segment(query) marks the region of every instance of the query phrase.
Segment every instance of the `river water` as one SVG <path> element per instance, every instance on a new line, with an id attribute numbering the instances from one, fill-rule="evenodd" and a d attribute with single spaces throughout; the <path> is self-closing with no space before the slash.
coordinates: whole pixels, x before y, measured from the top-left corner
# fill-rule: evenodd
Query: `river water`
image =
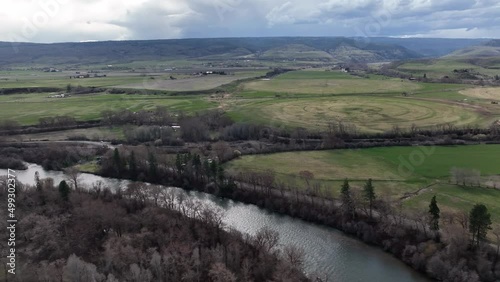
<path id="1" fill-rule="evenodd" d="M 244 233 L 253 235 L 261 228 L 266 226 L 278 232 L 280 236 L 280 245 L 295 245 L 304 249 L 305 253 L 305 269 L 307 273 L 321 273 L 329 277 L 329 281 L 350 282 L 364 281 L 377 282 L 411 282 L 430 281 L 390 255 L 375 247 L 369 246 L 332 228 L 309 223 L 301 220 L 269 212 L 256 206 L 219 198 L 209 194 L 192 191 L 187 192 L 178 188 L 165 188 L 169 189 L 175 189 L 177 193 L 184 193 L 189 197 L 220 208 L 225 212 L 224 221 L 226 225 Z M 45 171 L 41 166 L 30 164 L 27 171 L 16 171 L 17 178 L 20 182 L 33 185 L 35 172 L 39 172 L 41 178 L 52 177 L 55 184 L 66 178 L 62 172 L 54 171 Z M 130 181 L 102 177 L 90 174 L 81 174 L 81 184 L 89 186 L 96 181 L 101 181 L 104 185 L 114 189 L 119 187 L 125 188 Z M 6 170 L 0 170 L 0 176 L 8 174 Z"/>

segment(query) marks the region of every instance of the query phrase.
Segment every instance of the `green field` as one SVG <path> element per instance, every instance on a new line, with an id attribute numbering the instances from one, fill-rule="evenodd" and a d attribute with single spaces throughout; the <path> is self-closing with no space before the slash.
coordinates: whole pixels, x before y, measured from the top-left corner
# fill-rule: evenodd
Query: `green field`
<path id="1" fill-rule="evenodd" d="M 439 79 L 445 76 L 454 77 L 455 74 L 452 72 L 456 69 L 470 69 L 481 74 L 490 76 L 494 76 L 500 73 L 498 69 L 485 68 L 481 66 L 465 62 L 459 59 L 453 58 L 444 58 L 440 59 L 424 61 L 418 61 L 408 62 L 398 66 L 397 70 L 415 75 L 416 76 L 421 77 L 425 73 L 429 79 L 430 78 Z"/>
<path id="2" fill-rule="evenodd" d="M 216 104 L 208 101 L 199 96 L 195 97 L 191 96 L 187 97 L 178 96 L 174 97 L 163 95 L 154 95 L 106 94 L 78 95 L 66 98 L 48 98 L 49 94 L 27 94 L 5 95 L 0 96 L 0 120 L 14 120 L 26 125 L 38 123 L 39 118 L 60 115 L 69 115 L 74 117 L 78 120 L 86 120 L 99 119 L 101 111 L 112 110 L 127 109 L 132 111 L 136 111 L 144 109 L 153 109 L 159 106 L 166 106 L 169 110 L 176 111 L 185 111 L 190 113 L 216 107 Z"/>
<path id="3" fill-rule="evenodd" d="M 227 101 L 229 114 L 235 121 L 252 122 L 275 126 L 283 126 L 287 128 L 300 127 L 323 131 L 331 121 L 340 120 L 354 124 L 363 132 L 383 132 L 391 129 L 396 125 L 402 128 L 408 128 L 414 124 L 421 127 L 430 127 L 437 124 L 453 123 L 458 126 L 464 125 L 487 126 L 500 117 L 500 107 L 492 106 L 488 97 L 473 93 L 482 91 L 467 85 L 430 83 L 422 83 L 373 75 L 368 78 L 364 78 L 337 71 L 314 70 L 291 71 L 270 80 L 257 80 L 243 84 L 243 89 Z M 476 95 L 473 100 L 470 93 Z"/>
<path id="4" fill-rule="evenodd" d="M 476 203 L 482 203 L 486 205 L 492 216 L 495 225 L 500 225 L 500 191 L 497 189 L 473 187 L 467 187 L 452 185 L 442 184 L 437 186 L 433 186 L 426 190 L 422 193 L 405 201 L 404 204 L 409 209 L 419 211 L 427 210 L 431 199 L 435 194 L 442 210 L 458 212 L 468 212 Z"/>
<path id="5" fill-rule="evenodd" d="M 255 99 L 234 107 L 232 115 L 238 121 L 250 121 L 273 125 L 286 125 L 292 127 L 302 127 L 312 129 L 325 129 L 329 123 L 339 119 L 355 124 L 360 131 L 367 132 L 381 132 L 389 130 L 396 125 L 407 129 L 413 124 L 424 127 L 450 122 L 457 125 L 474 124 L 484 124 L 489 122 L 488 117 L 484 117 L 473 109 L 467 109 L 461 106 L 438 102 L 399 97 L 386 97 L 358 96 L 344 97 L 288 99 Z"/>
<path id="6" fill-rule="evenodd" d="M 237 80 L 261 76 L 265 75 L 266 71 L 249 71 L 247 72 L 240 72 L 230 75 L 218 75 L 196 76 L 188 76 L 180 77 L 177 75 L 172 75 L 178 79 L 174 80 L 170 79 L 170 75 L 166 76 L 156 77 L 152 79 L 148 77 L 139 83 L 125 84 L 118 85 L 115 87 L 122 88 L 143 89 L 173 91 L 192 91 L 207 90 L 215 88 L 225 84 L 227 84 Z"/>
<path id="7" fill-rule="evenodd" d="M 105 127 L 99 127 L 80 129 L 75 129 L 52 132 L 48 132 L 31 134 L 11 135 L 3 137 L 3 141 L 8 142 L 15 142 L 38 141 L 61 141 L 68 140 L 72 138 L 76 138 L 81 139 L 83 137 L 89 140 L 97 141 L 106 140 L 123 140 L 125 139 L 123 131 L 123 127 L 119 126 L 111 127 Z"/>
<path id="8" fill-rule="evenodd" d="M 399 93 L 421 89 L 421 85 L 405 80 L 373 76 L 368 79 L 355 76 L 337 71 L 296 71 L 284 74 L 270 80 L 263 80 L 246 83 L 243 87 L 248 90 L 266 91 L 270 92 L 289 93 L 326 94 L 341 94 L 352 93 L 356 94 L 363 93 Z"/>
<path id="9" fill-rule="evenodd" d="M 446 208 L 454 210 L 461 210 L 469 208 L 475 203 L 482 202 L 489 205 L 495 213 L 495 218 L 500 219 L 500 190 L 491 188 L 465 187 L 448 184 L 450 177 L 450 170 L 454 167 L 476 169 L 480 171 L 482 176 L 500 175 L 500 145 L 474 145 L 469 146 L 409 147 L 393 147 L 347 150 L 339 150 L 279 153 L 275 154 L 245 156 L 227 163 L 227 171 L 234 173 L 241 171 L 263 171 L 269 169 L 276 171 L 279 180 L 287 180 L 292 176 L 297 179 L 296 183 L 303 188 L 306 183 L 299 176 L 300 171 L 307 170 L 314 174 L 314 179 L 321 182 L 325 188 L 333 195 L 338 195 L 342 180 L 346 178 L 350 179 L 354 187 L 360 188 L 368 178 L 372 178 L 380 194 L 394 199 L 398 199 L 408 192 L 413 192 L 433 184 L 430 188 L 424 190 L 418 195 L 410 198 L 403 203 L 410 208 L 428 206 L 429 200 L 436 193 Z"/>
<path id="10" fill-rule="evenodd" d="M 331 121 L 341 120 L 357 125 L 358 130 L 365 132 L 383 132 L 391 129 L 396 125 L 403 128 L 409 128 L 413 124 L 424 127 L 451 122 L 457 125 L 475 125 L 486 126 L 500 117 L 500 107 L 491 106 L 487 95 L 496 95 L 495 89 L 483 95 L 481 91 L 463 85 L 422 83 L 373 75 L 363 78 L 338 71 L 327 71 L 323 68 L 289 72 L 269 80 L 258 80 L 242 83 L 221 99 L 203 96 L 185 96 L 179 97 L 136 95 L 86 95 L 61 99 L 48 99 L 49 94 L 19 94 L 0 97 L 0 119 L 14 119 L 24 124 L 34 124 L 42 117 L 70 114 L 80 120 L 96 119 L 103 110 L 127 108 L 133 110 L 153 108 L 158 105 L 166 106 L 174 110 L 182 110 L 190 112 L 213 108 L 222 108 L 236 121 L 251 122 L 288 128 L 301 127 L 317 130 L 324 130 Z M 146 76 L 130 73 L 125 76 L 110 76 L 105 78 L 71 79 L 67 78 L 68 73 L 50 73 L 38 72 L 33 77 L 33 71 L 0 71 L 0 76 L 8 79 L 0 81 L 0 87 L 65 87 L 70 81 L 72 85 L 93 86 L 157 89 L 175 91 L 193 91 L 214 88 L 238 79 L 262 75 L 265 70 L 237 72 L 235 75 L 194 77 L 188 74 L 178 75 L 176 80 L 172 80 L 165 74 Z M 407 97 L 402 96 L 403 92 L 408 93 Z"/>
<path id="11" fill-rule="evenodd" d="M 69 83 L 73 86 L 96 87 L 106 87 L 119 85 L 127 83 L 137 82 L 141 82 L 145 80 L 145 78 L 139 74 L 127 74 L 119 73 L 104 77 L 97 78 L 71 79 L 68 76 L 74 76 L 75 72 L 67 73 L 48 73 L 28 71 L 18 71 L 16 72 L 4 72 L 0 73 L 0 88 L 22 88 L 45 87 L 65 88 Z"/>
<path id="12" fill-rule="evenodd" d="M 105 74 L 108 76 L 96 78 L 92 77 L 79 79 L 75 78 L 70 79 L 70 76 L 75 76 L 76 72 L 65 71 L 63 72 L 50 73 L 39 71 L 0 71 L 0 88 L 23 88 L 46 87 L 65 88 L 69 83 L 73 86 L 96 87 L 112 87 L 138 89 L 163 90 L 168 91 L 191 91 L 208 90 L 238 80 L 248 78 L 261 76 L 265 74 L 268 70 L 256 70 L 240 71 L 226 75 L 191 76 L 193 75 L 170 73 L 158 73 L 152 69 L 145 69 L 134 72 L 130 72 L 102 71 L 101 75 Z M 171 79 L 170 76 L 174 76 L 175 80 Z"/>

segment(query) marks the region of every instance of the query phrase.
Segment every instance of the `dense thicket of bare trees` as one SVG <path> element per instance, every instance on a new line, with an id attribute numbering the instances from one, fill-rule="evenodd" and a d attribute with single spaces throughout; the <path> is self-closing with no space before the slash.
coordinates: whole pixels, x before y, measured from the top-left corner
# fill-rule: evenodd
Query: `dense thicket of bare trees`
<path id="1" fill-rule="evenodd" d="M 184 200 L 174 192 L 158 186 L 134 183 L 124 191 L 114 194 L 104 187 L 95 187 L 88 192 L 80 190 L 62 194 L 50 181 L 40 180 L 41 188 L 18 186 L 18 204 L 17 208 L 18 220 L 17 255 L 23 259 L 17 268 L 15 281 L 113 282 L 118 281 L 216 281 L 225 282 L 248 281 L 308 281 L 302 272 L 303 252 L 290 246 L 282 254 L 277 247 L 277 233 L 267 229 L 258 232 L 256 237 L 245 236 L 233 230 L 226 230 L 221 219 L 222 213 L 189 200 Z M 5 182 L 0 182 L 0 196 L 4 197 L 6 192 Z M 1 248 L 6 248 L 6 232 L 2 236 Z M 4 200 L 0 205 L 2 209 L 6 209 Z"/>
<path id="2" fill-rule="evenodd" d="M 96 156 L 100 155 L 107 151 L 107 148 L 103 148 L 86 145 L 65 145 L 55 143 L 37 145 L 39 144 L 22 145 L 7 147 L 0 147 L 0 167 L 5 169 L 9 168 L 13 169 L 23 167 L 22 162 L 23 161 L 40 164 L 47 170 L 61 170 L 69 166 L 71 166 L 80 162 L 93 160 Z"/>

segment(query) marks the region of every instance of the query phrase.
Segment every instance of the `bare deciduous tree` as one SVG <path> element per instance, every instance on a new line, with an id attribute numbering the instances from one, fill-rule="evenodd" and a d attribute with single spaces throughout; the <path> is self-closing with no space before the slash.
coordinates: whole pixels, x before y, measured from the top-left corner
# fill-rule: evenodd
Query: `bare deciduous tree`
<path id="1" fill-rule="evenodd" d="M 80 170 L 75 167 L 73 167 L 66 169 L 65 172 L 67 178 L 73 186 L 76 191 L 80 190 L 79 189 L 79 182 L 81 174 Z"/>

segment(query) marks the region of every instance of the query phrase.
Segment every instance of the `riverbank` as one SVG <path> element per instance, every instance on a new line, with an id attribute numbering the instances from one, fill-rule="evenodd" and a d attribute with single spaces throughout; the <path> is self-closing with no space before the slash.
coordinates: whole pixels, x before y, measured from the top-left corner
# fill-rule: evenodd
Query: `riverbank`
<path id="1" fill-rule="evenodd" d="M 201 203 L 219 208 L 224 210 L 223 222 L 227 227 L 249 235 L 255 235 L 258 230 L 264 227 L 277 231 L 280 235 L 279 246 L 292 245 L 303 248 L 305 253 L 304 269 L 309 274 L 313 273 L 329 277 L 331 281 L 349 282 L 354 281 L 384 281 L 423 282 L 428 280 L 390 255 L 383 252 L 379 248 L 370 246 L 353 237 L 344 235 L 343 233 L 325 226 L 313 224 L 286 216 L 268 212 L 254 205 L 245 204 L 217 197 L 210 194 L 173 188 L 164 187 L 163 190 L 186 202 Z M 127 180 L 104 178 L 89 174 L 81 174 L 80 179 L 81 184 L 92 188 L 92 184 L 98 181 L 102 183 L 101 187 L 120 188 L 123 192 L 131 182 Z M 18 179 L 29 184 L 33 184 L 33 176 L 36 170 L 42 178 L 52 177 L 56 183 L 66 178 L 62 172 L 45 171 L 40 166 L 30 165 L 28 171 L 18 172 Z M 0 171 L 0 176 L 4 172 Z"/>
<path id="2" fill-rule="evenodd" d="M 125 197 L 119 193 L 113 193 L 106 189 L 81 189 L 73 190 L 63 181 L 59 184 L 49 180 L 37 178 L 34 186 L 24 187 L 19 183 L 15 197 L 16 227 L 15 246 L 9 244 L 10 250 L 14 248 L 18 262 L 15 268 L 15 276 L 1 277 L 5 273 L 0 267 L 0 280 L 39 281 L 123 281 L 128 280 L 149 282 L 156 281 L 196 281 L 219 282 L 222 277 L 224 282 L 249 281 L 270 281 L 279 276 L 279 281 L 302 282 L 311 281 L 302 272 L 303 255 L 292 247 L 285 247 L 283 252 L 278 251 L 277 240 L 279 235 L 273 231 L 265 229 L 260 230 L 252 237 L 224 228 L 218 210 L 204 204 L 191 210 L 187 202 L 179 202 L 173 207 L 163 206 L 135 197 Z M 6 198 L 7 185 L 4 181 L 0 186 L 0 196 Z M 0 247 L 7 250 L 7 242 L 12 242 L 3 236 Z M 0 208 L 7 211 L 7 201 L 0 203 Z M 17 172 L 9 171 L 16 184 Z"/>
<path id="3" fill-rule="evenodd" d="M 377 217 L 370 218 L 367 212 L 366 204 L 360 195 L 352 196 L 352 204 L 356 207 L 355 212 L 346 212 L 345 207 L 336 205 L 333 199 L 314 194 L 310 191 L 300 191 L 281 183 L 276 183 L 272 174 L 264 173 L 255 175 L 249 174 L 247 179 L 237 179 L 249 185 L 237 185 L 234 176 L 226 175 L 221 165 L 216 162 L 201 161 L 198 155 L 189 154 L 177 155 L 175 161 L 158 164 L 152 151 L 141 161 L 134 158 L 133 175 L 138 175 L 141 180 L 164 185 L 171 185 L 190 190 L 194 189 L 234 200 L 257 205 L 265 209 L 338 229 L 358 238 L 366 243 L 376 245 L 430 278 L 447 281 L 494 281 L 496 275 L 493 270 L 496 266 L 495 250 L 485 243 L 480 249 L 470 247 L 469 233 L 466 225 L 460 225 L 460 214 L 452 214 L 445 220 L 440 221 L 440 232 L 430 232 L 427 210 L 417 214 L 404 212 L 402 208 L 382 199 L 377 200 L 375 205 Z M 119 171 L 113 164 L 123 164 L 119 160 L 128 159 L 131 152 L 122 147 L 119 152 L 106 155 L 103 159 L 102 173 L 107 176 L 126 177 L 132 175 L 128 167 L 122 167 Z M 481 260 L 471 259 L 481 257 Z"/>

